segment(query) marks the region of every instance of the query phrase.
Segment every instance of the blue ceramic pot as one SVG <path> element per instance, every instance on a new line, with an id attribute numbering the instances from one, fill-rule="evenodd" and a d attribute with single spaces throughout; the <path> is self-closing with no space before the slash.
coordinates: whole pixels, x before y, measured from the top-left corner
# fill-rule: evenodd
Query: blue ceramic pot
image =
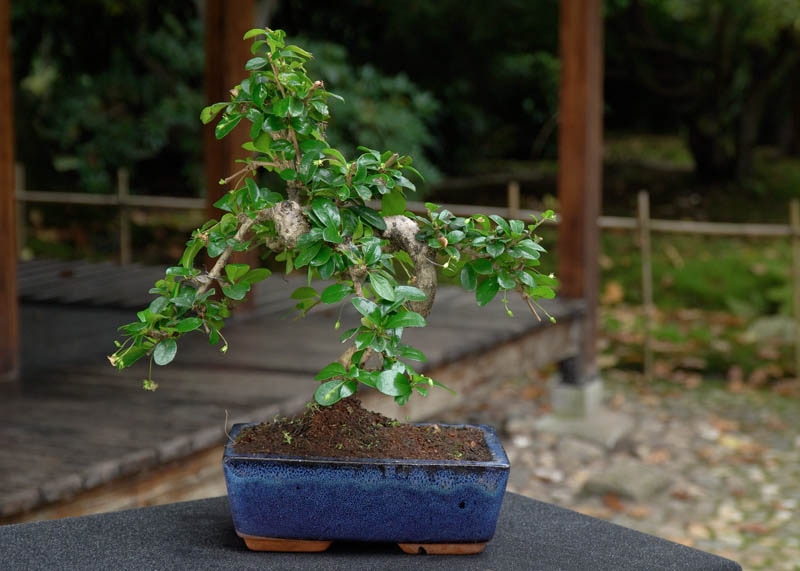
<path id="1" fill-rule="evenodd" d="M 480 551 L 494 534 L 510 468 L 508 458 L 494 430 L 487 426 L 479 426 L 494 457 L 490 461 L 302 458 L 289 456 L 240 454 L 234 452 L 232 442 L 224 449 L 223 466 L 234 525 L 237 532 L 252 549 L 306 551 L 323 550 L 334 540 L 399 543 L 407 552 L 452 553 L 471 553 Z M 233 427 L 232 438 L 246 425 L 238 424 Z"/>

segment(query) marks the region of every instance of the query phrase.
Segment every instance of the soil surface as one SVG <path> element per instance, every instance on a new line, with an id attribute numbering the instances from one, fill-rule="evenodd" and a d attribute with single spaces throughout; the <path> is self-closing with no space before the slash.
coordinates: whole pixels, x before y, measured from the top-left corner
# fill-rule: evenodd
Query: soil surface
<path id="1" fill-rule="evenodd" d="M 458 427 L 433 424 L 424 426 L 402 423 L 363 408 L 359 400 L 351 397 L 327 407 L 310 404 L 303 413 L 291 418 L 281 418 L 244 429 L 237 436 L 234 448 L 237 453 L 257 453 L 315 457 L 342 458 L 442 459 L 448 460 L 489 461 L 493 457 L 485 443 L 482 431 L 475 427 Z"/>

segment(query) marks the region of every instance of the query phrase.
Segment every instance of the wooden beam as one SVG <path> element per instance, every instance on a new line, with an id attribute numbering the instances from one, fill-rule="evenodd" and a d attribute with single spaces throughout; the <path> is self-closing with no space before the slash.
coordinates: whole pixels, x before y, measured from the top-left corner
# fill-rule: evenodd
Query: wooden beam
<path id="1" fill-rule="evenodd" d="M 597 306 L 599 282 L 599 243 L 598 220 L 601 209 L 602 169 L 603 47 L 602 0 L 562 0 L 560 4 L 560 49 L 561 65 L 558 190 L 561 220 L 558 243 L 560 294 L 565 297 L 585 300 L 587 307 L 580 362 L 577 374 L 581 379 L 596 375 L 596 354 Z"/>
<path id="2" fill-rule="evenodd" d="M 12 381 L 17 378 L 19 363 L 19 325 L 16 274 L 17 253 L 16 248 L 16 214 L 14 172 L 13 80 L 11 51 L 10 0 L 0 0 L 0 381 Z"/>

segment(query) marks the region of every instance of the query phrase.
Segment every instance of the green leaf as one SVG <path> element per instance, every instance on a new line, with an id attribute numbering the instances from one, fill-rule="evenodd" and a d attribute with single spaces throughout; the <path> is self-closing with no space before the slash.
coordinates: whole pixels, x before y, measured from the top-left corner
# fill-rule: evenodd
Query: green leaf
<path id="1" fill-rule="evenodd" d="M 264 68 L 269 65 L 269 60 L 263 57 L 255 57 L 248 60 L 245 65 L 245 70 L 250 71 L 259 70 Z"/>
<path id="2" fill-rule="evenodd" d="M 377 273 L 370 273 L 369 275 L 372 288 L 377 296 L 388 301 L 395 301 L 396 297 L 395 298 L 394 284 L 384 275 Z"/>
<path id="3" fill-rule="evenodd" d="M 323 237 L 325 241 L 336 244 L 339 244 L 343 242 L 343 239 L 340 233 L 338 226 L 326 226 L 323 231 Z"/>
<path id="4" fill-rule="evenodd" d="M 512 235 L 519 236 L 524 232 L 525 226 L 524 222 L 520 220 L 510 220 L 509 223 Z"/>
<path id="5" fill-rule="evenodd" d="M 389 216 L 403 214 L 406 208 L 406 199 L 402 191 L 397 189 L 385 194 L 381 198 L 381 211 L 384 216 Z"/>
<path id="6" fill-rule="evenodd" d="M 256 268 L 247 272 L 241 279 L 241 281 L 251 284 L 262 281 L 270 276 L 272 272 L 266 268 Z"/>
<path id="7" fill-rule="evenodd" d="M 464 239 L 466 235 L 463 231 L 459 230 L 454 230 L 446 234 L 446 238 L 449 244 L 456 244 L 460 242 Z"/>
<path id="8" fill-rule="evenodd" d="M 171 338 L 161 340 L 156 346 L 153 353 L 153 360 L 158 365 L 167 365 L 173 360 L 177 352 L 177 342 Z"/>
<path id="9" fill-rule="evenodd" d="M 460 273 L 460 281 L 463 288 L 468 291 L 473 291 L 477 286 L 477 275 L 475 270 L 472 265 L 466 264 Z"/>
<path id="10" fill-rule="evenodd" d="M 506 234 L 511 234 L 511 229 L 509 223 L 505 219 L 498 215 L 490 215 L 489 218 L 495 222 Z"/>
<path id="11" fill-rule="evenodd" d="M 308 264 L 319 252 L 322 247 L 323 243 L 319 241 L 312 243 L 308 246 L 301 249 L 298 247 L 299 251 L 294 261 L 295 267 L 300 268 Z"/>
<path id="12" fill-rule="evenodd" d="M 315 257 L 311 260 L 310 265 L 314 267 L 319 267 L 324 266 L 330 262 L 333 252 L 333 250 L 328 245 L 323 245 L 320 250 Z"/>
<path id="13" fill-rule="evenodd" d="M 225 266 L 225 271 L 228 281 L 235 283 L 250 270 L 250 266 L 247 264 L 240 264 L 232 263 Z"/>
<path id="14" fill-rule="evenodd" d="M 477 274 L 482 275 L 491 275 L 494 271 L 493 265 L 491 261 L 487 259 L 483 258 L 479 258 L 470 262 L 469 264 Z"/>
<path id="15" fill-rule="evenodd" d="M 514 246 L 515 251 L 519 252 L 521 257 L 533 260 L 538 260 L 541 253 L 546 251 L 544 247 L 530 239 L 524 239 Z"/>
<path id="16" fill-rule="evenodd" d="M 319 296 L 317 292 L 313 287 L 307 286 L 303 286 L 294 290 L 290 296 L 292 300 L 293 299 L 298 300 L 315 299 Z"/>
<path id="17" fill-rule="evenodd" d="M 290 168 L 287 168 L 280 171 L 279 174 L 280 178 L 286 181 L 291 181 L 296 179 L 298 175 L 294 169 Z"/>
<path id="18" fill-rule="evenodd" d="M 315 376 L 315 380 L 320 381 L 325 380 L 344 375 L 348 372 L 346 369 L 341 363 L 337 362 L 332 362 L 325 367 Z"/>
<path id="19" fill-rule="evenodd" d="M 375 341 L 376 337 L 376 333 L 372 330 L 368 330 L 357 335 L 355 340 L 354 345 L 357 350 L 361 350 L 368 347 Z"/>
<path id="20" fill-rule="evenodd" d="M 332 226 L 338 228 L 341 222 L 340 212 L 336 206 L 330 199 L 322 197 L 316 197 L 312 202 L 312 210 L 323 226 L 327 227 Z"/>
<path id="21" fill-rule="evenodd" d="M 202 326 L 202 319 L 195 317 L 189 317 L 182 320 L 178 322 L 176 326 L 176 330 L 181 333 L 184 333 L 196 330 Z"/>
<path id="22" fill-rule="evenodd" d="M 264 35 L 268 35 L 264 28 L 255 28 L 249 30 L 244 34 L 243 39 L 244 40 L 250 39 L 257 36 Z"/>
<path id="23" fill-rule="evenodd" d="M 222 139 L 236 127 L 243 118 L 243 114 L 230 114 L 222 117 L 222 118 L 215 127 L 215 135 L 216 139 Z"/>
<path id="24" fill-rule="evenodd" d="M 229 103 L 215 103 L 217 104 L 210 105 L 202 109 L 200 116 L 201 121 L 203 124 L 207 124 L 215 118 L 221 110 L 225 108 Z"/>
<path id="25" fill-rule="evenodd" d="M 427 358 L 425 354 L 420 350 L 410 346 L 406 345 L 402 345 L 398 352 L 398 356 L 402 358 L 413 360 L 419 362 L 426 362 Z"/>
<path id="26" fill-rule="evenodd" d="M 391 316 L 388 318 L 384 325 L 386 329 L 393 329 L 405 327 L 426 327 L 426 321 L 423 316 L 418 313 L 411 311 L 406 311 Z"/>
<path id="27" fill-rule="evenodd" d="M 325 141 L 321 141 L 316 139 L 309 139 L 301 142 L 300 145 L 301 150 L 305 153 L 309 153 L 313 151 L 320 154 L 326 149 L 330 147 L 328 145 Z"/>
<path id="28" fill-rule="evenodd" d="M 334 157 L 334 161 L 330 162 L 336 162 L 342 165 L 346 165 L 347 161 L 338 149 L 332 148 L 327 148 L 323 150 L 324 154 Z"/>
<path id="29" fill-rule="evenodd" d="M 291 98 L 287 97 L 277 101 L 273 105 L 273 114 L 280 117 L 286 117 L 288 113 L 291 102 Z"/>
<path id="30" fill-rule="evenodd" d="M 229 298 L 238 301 L 243 299 L 250 290 L 251 288 L 250 283 L 241 282 L 231 285 L 222 287 L 223 294 Z"/>
<path id="31" fill-rule="evenodd" d="M 299 55 L 306 59 L 309 59 L 313 57 L 311 53 L 303 49 L 298 46 L 291 44 L 285 46 L 287 50 Z"/>
<path id="32" fill-rule="evenodd" d="M 369 318 L 379 317 L 380 311 L 377 305 L 372 301 L 362 297 L 356 297 L 352 299 L 352 303 L 358 312 L 362 315 Z"/>
<path id="33" fill-rule="evenodd" d="M 330 304 L 337 303 L 354 292 L 353 286 L 348 283 L 338 283 L 329 286 L 322 291 L 321 296 L 321 300 L 323 303 Z"/>
<path id="34" fill-rule="evenodd" d="M 386 225 L 382 216 L 377 212 L 371 208 L 361 205 L 353 205 L 349 208 L 356 213 L 362 220 L 372 227 L 380 231 L 386 230 Z"/>
<path id="35" fill-rule="evenodd" d="M 302 115 L 305 109 L 305 106 L 302 100 L 296 98 L 292 98 L 289 107 L 288 112 L 290 116 L 294 117 L 298 117 Z"/>
<path id="36" fill-rule="evenodd" d="M 499 272 L 497 276 L 497 280 L 499 285 L 502 289 L 507 290 L 512 289 L 516 287 L 516 281 L 513 276 L 508 273 L 508 272 L 504 270 Z"/>
<path id="37" fill-rule="evenodd" d="M 148 307 L 148 311 L 153 315 L 159 315 L 168 304 L 169 300 L 165 297 L 159 296 L 150 303 Z"/>
<path id="38" fill-rule="evenodd" d="M 398 300 L 407 301 L 423 301 L 428 298 L 424 291 L 414 286 L 400 285 L 395 288 L 395 295 Z"/>
<path id="39" fill-rule="evenodd" d="M 536 298 L 551 299 L 555 298 L 555 291 L 551 288 L 547 286 L 538 286 L 528 290 L 527 292 L 531 297 Z"/>
<path id="40" fill-rule="evenodd" d="M 181 286 L 177 294 L 171 300 L 172 303 L 178 307 L 185 308 L 191 308 L 195 301 L 197 292 L 195 288 L 187 285 L 188 286 Z"/>
<path id="41" fill-rule="evenodd" d="M 372 265 L 377 263 L 382 258 L 382 252 L 380 240 L 376 238 L 367 241 L 366 239 L 363 248 L 364 261 L 368 265 Z"/>
<path id="42" fill-rule="evenodd" d="M 476 293 L 476 300 L 479 306 L 485 306 L 495 298 L 499 290 L 499 285 L 496 277 L 492 276 L 483 281 L 481 284 L 477 286 Z"/>
<path id="43" fill-rule="evenodd" d="M 324 382 L 316 390 L 314 396 L 314 400 L 319 404 L 323 406 L 329 406 L 336 403 L 344 397 L 341 394 L 341 389 L 345 383 L 345 381 L 339 380 Z"/>
<path id="44" fill-rule="evenodd" d="M 376 388 L 382 393 L 389 396 L 405 396 L 411 394 L 412 390 L 408 379 L 402 370 L 395 368 L 398 364 L 396 363 L 392 369 L 381 372 L 378 376 L 376 383 Z"/>
<path id="45" fill-rule="evenodd" d="M 503 254 L 505 250 L 505 246 L 501 243 L 493 242 L 486 245 L 486 252 L 494 258 L 496 258 Z"/>

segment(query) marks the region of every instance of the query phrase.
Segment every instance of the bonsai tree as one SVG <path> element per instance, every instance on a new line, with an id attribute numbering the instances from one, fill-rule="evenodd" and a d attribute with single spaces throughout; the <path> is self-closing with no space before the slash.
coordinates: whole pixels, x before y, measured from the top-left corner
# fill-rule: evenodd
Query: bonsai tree
<path id="1" fill-rule="evenodd" d="M 415 190 L 408 173 L 417 175 L 410 157 L 360 147 L 361 155 L 350 159 L 326 141 L 325 129 L 329 116 L 329 100 L 339 98 L 308 77 L 304 65 L 313 56 L 302 48 L 286 43 L 283 30 L 253 29 L 243 37 L 252 41 L 252 57 L 244 66 L 250 75 L 231 90 L 231 100 L 204 107 L 200 119 L 206 124 L 221 114 L 214 131 L 220 140 L 241 123 L 249 124 L 249 141 L 244 144 L 240 169 L 219 182 L 230 189 L 216 204 L 222 217 L 208 221 L 193 232 L 181 257 L 150 290 L 157 297 L 137 315 L 138 321 L 120 327 L 123 338 L 109 359 L 120 370 L 148 356 L 151 368 L 143 387 L 155 390 L 151 364 L 166 365 L 176 356 L 178 338 L 187 333 L 200 330 L 224 352 L 229 348 L 221 331 L 232 305 L 246 297 L 254 284 L 271 276 L 270 269 L 230 261 L 233 253 L 256 250 L 286 273 L 306 272 L 309 283 L 290 294 L 303 315 L 319 304 L 352 304 L 361 320 L 339 335 L 347 347 L 339 359 L 320 370 L 314 401 L 327 406 L 354 394 L 361 384 L 377 390 L 403 404 L 415 392 L 425 395 L 438 382 L 418 372 L 412 363 L 425 362 L 424 352 L 403 342 L 403 331 L 410 327 L 424 327 L 436 295 L 437 274 L 441 271 L 475 294 L 478 305 L 486 305 L 500 294 L 508 314 L 508 292 L 517 292 L 538 317 L 539 299 L 554 297 L 554 277 L 540 273 L 540 257 L 544 251 L 535 232 L 541 223 L 554 215 L 549 211 L 529 223 L 482 215 L 460 217 L 431 203 L 423 217 L 406 211 L 405 192 Z M 204 272 L 199 261 L 205 256 L 215 261 L 210 270 Z M 316 278 L 323 280 L 324 286 L 314 286 Z"/>

